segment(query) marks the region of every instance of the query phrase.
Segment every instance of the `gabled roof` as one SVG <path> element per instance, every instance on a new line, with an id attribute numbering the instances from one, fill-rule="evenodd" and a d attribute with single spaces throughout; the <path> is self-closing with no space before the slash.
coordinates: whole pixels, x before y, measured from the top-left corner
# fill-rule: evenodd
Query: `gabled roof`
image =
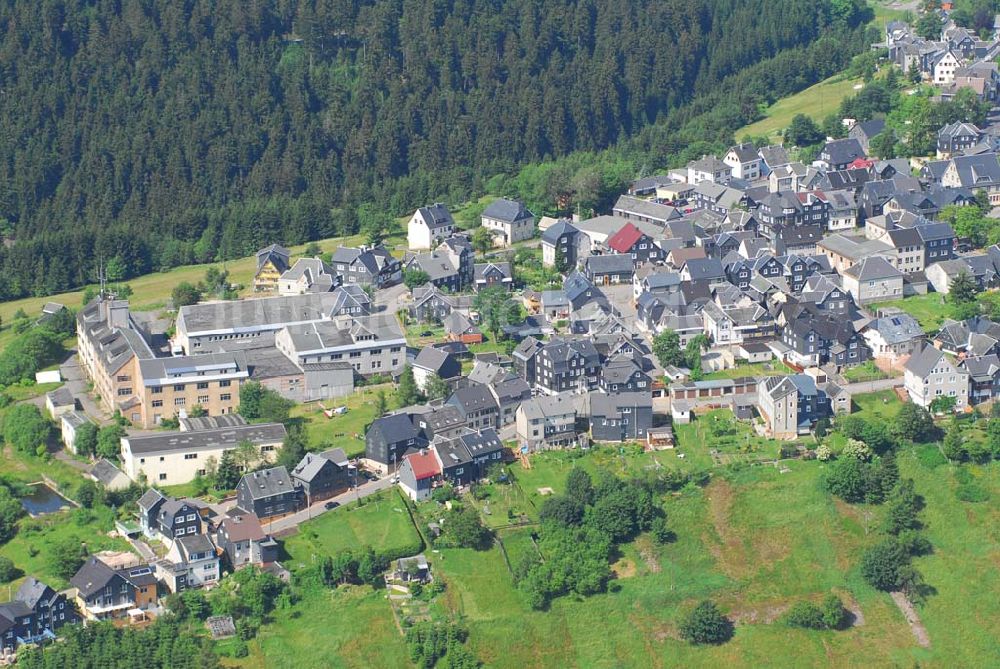
<path id="1" fill-rule="evenodd" d="M 452 358 L 447 352 L 431 346 L 428 346 L 420 350 L 414 360 L 413 366 L 428 370 L 434 373 L 438 373 Z"/>
<path id="2" fill-rule="evenodd" d="M 920 351 L 912 355 L 904 365 L 904 369 L 919 377 L 926 377 L 943 358 L 947 360 L 942 352 L 933 346 L 927 345 Z M 947 364 L 951 365 L 950 360 Z"/>
<path id="3" fill-rule="evenodd" d="M 638 241 L 642 238 L 643 234 L 640 230 L 630 223 L 626 223 L 621 229 L 607 240 L 606 245 L 611 249 L 621 254 L 629 253 Z"/>
<path id="4" fill-rule="evenodd" d="M 823 148 L 820 156 L 827 156 L 830 164 L 835 165 L 848 164 L 858 158 L 864 158 L 865 154 L 864 150 L 859 141 L 855 138 L 847 138 L 828 142 Z"/>
<path id="5" fill-rule="evenodd" d="M 863 259 L 846 270 L 845 274 L 861 281 L 883 280 L 885 279 L 902 278 L 903 274 L 885 259 L 880 256 L 871 256 Z"/>
<path id="6" fill-rule="evenodd" d="M 587 271 L 592 274 L 631 274 L 634 270 L 634 264 L 630 255 L 617 254 L 613 254 L 594 256 L 588 256 L 583 263 Z"/>
<path id="7" fill-rule="evenodd" d="M 430 230 L 441 228 L 448 226 L 454 226 L 454 221 L 452 216 L 446 207 L 440 203 L 435 204 L 424 207 L 417 210 Z"/>
<path id="8" fill-rule="evenodd" d="M 500 198 L 490 203 L 483 211 L 482 217 L 511 223 L 529 218 L 533 218 L 533 215 L 522 202 L 504 198 Z"/>
<path id="9" fill-rule="evenodd" d="M 686 261 L 681 270 L 686 270 L 692 281 L 716 279 L 720 279 L 725 277 L 725 271 L 719 258 L 693 258 Z"/>
<path id="10" fill-rule="evenodd" d="M 382 435 L 384 439 L 387 443 L 391 443 L 418 437 L 419 433 L 415 426 L 407 415 L 403 414 L 395 414 L 375 419 L 369 427 L 369 432 L 375 430 Z"/>
<path id="11" fill-rule="evenodd" d="M 137 504 L 141 509 L 148 510 L 152 508 L 155 505 L 167 499 L 168 498 L 154 488 L 150 488 L 137 500 Z"/>
<path id="12" fill-rule="evenodd" d="M 551 244 L 555 244 L 559 238 L 566 234 L 579 234 L 579 229 L 574 226 L 571 222 L 565 219 L 560 219 L 544 231 L 542 235 L 542 241 Z"/>
<path id="13" fill-rule="evenodd" d="M 296 466 L 291 473 L 294 478 L 305 481 L 310 482 L 314 480 L 321 474 L 323 469 L 331 462 L 328 458 L 312 453 L 306 453 L 302 459 Z"/>
<path id="14" fill-rule="evenodd" d="M 295 488 L 287 469 L 283 466 L 278 466 L 249 473 L 243 476 L 239 486 L 246 489 L 252 499 L 264 499 L 278 495 L 294 493 Z"/>
<path id="15" fill-rule="evenodd" d="M 441 473 L 441 469 L 437 459 L 431 451 L 427 450 L 416 453 L 412 453 L 404 456 L 404 460 L 408 463 L 414 473 L 416 480 L 424 480 L 435 477 Z"/>

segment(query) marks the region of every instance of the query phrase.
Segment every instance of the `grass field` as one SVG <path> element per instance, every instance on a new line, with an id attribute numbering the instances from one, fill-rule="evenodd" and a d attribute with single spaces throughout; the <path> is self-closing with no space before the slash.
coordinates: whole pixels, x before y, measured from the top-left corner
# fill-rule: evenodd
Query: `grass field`
<path id="1" fill-rule="evenodd" d="M 855 86 L 861 83 L 861 79 L 844 79 L 841 75 L 837 75 L 793 95 L 779 100 L 765 110 L 765 118 L 735 131 L 734 136 L 739 139 L 747 135 L 777 138 L 780 132 L 786 129 L 795 115 L 804 114 L 819 122 L 827 115 L 837 110 L 841 101 L 856 92 Z"/>
<path id="2" fill-rule="evenodd" d="M 250 656 L 241 660 L 223 659 L 223 666 L 242 667 L 249 669 L 324 669 L 332 668 L 403 667 L 410 666 L 405 642 L 398 630 L 383 591 L 375 591 L 365 585 L 332 590 L 318 589 L 307 592 L 293 607 L 275 612 L 273 623 L 264 626 L 257 638 L 249 643 Z"/>
<path id="3" fill-rule="evenodd" d="M 283 547 L 288 556 L 286 566 L 291 569 L 311 564 L 315 558 L 334 555 L 342 550 L 367 546 L 388 551 L 411 545 L 419 541 L 419 537 L 403 502 L 396 490 L 392 489 L 366 499 L 362 506 L 353 503 L 322 515 L 301 525 L 298 533 L 288 538 Z"/>
<path id="4" fill-rule="evenodd" d="M 909 297 L 899 300 L 880 303 L 871 308 L 888 307 L 897 307 L 916 319 L 925 332 L 932 333 L 937 331 L 946 317 L 949 310 L 944 296 L 938 293 L 927 293 L 929 294 Z"/>
<path id="5" fill-rule="evenodd" d="M 819 463 L 795 463 L 788 474 L 761 467 L 733 482 L 718 479 L 705 489 L 692 489 L 665 501 L 665 510 L 679 539 L 666 547 L 655 547 L 646 536 L 624 549 L 615 569 L 620 575 L 609 593 L 580 600 L 569 596 L 556 601 L 548 612 L 531 611 L 516 588 L 499 551 L 443 550 L 434 567 L 447 581 L 446 604 L 470 626 L 470 644 L 485 664 L 495 667 L 552 666 L 568 667 L 773 666 L 845 666 L 864 656 L 867 666 L 884 666 L 905 657 L 912 637 L 890 600 L 861 583 L 853 567 L 858 550 L 869 540 L 856 516 L 843 513 L 816 484 Z M 860 603 L 867 624 L 844 632 L 799 632 L 769 622 L 798 598 L 817 598 L 833 589 Z M 704 597 L 712 597 L 740 622 L 735 638 L 721 647 L 695 648 L 677 639 L 677 620 L 681 613 Z M 533 549 L 524 529 L 501 535 L 512 561 Z"/>
<path id="6" fill-rule="evenodd" d="M 310 449 L 317 449 L 323 446 L 343 448 L 349 457 L 353 457 L 363 452 L 365 445 L 364 439 L 365 427 L 376 418 L 375 398 L 378 391 L 383 390 L 386 394 L 387 402 L 390 409 L 395 407 L 392 384 L 361 387 L 353 395 L 327 400 L 322 403 L 329 409 L 346 405 L 348 412 L 328 419 L 319 404 L 315 402 L 296 405 L 291 412 L 292 417 L 301 419 L 305 427 Z"/>

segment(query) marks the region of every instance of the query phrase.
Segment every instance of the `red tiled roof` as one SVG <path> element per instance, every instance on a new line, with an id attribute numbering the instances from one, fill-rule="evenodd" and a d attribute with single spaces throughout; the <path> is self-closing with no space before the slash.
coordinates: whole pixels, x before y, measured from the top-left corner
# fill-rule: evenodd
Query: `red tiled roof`
<path id="1" fill-rule="evenodd" d="M 638 240 L 644 234 L 631 223 L 627 223 L 616 233 L 607 240 L 607 246 L 611 249 L 619 253 L 629 253 Z"/>
<path id="2" fill-rule="evenodd" d="M 413 453 L 405 457 L 410 464 L 415 476 L 416 480 L 422 480 L 436 476 L 441 473 L 440 467 L 436 458 L 432 452 L 428 451 L 420 453 Z"/>
<path id="3" fill-rule="evenodd" d="M 869 159 L 859 157 L 852 162 L 848 165 L 848 169 L 866 169 L 870 167 L 874 164 L 874 161 Z"/>

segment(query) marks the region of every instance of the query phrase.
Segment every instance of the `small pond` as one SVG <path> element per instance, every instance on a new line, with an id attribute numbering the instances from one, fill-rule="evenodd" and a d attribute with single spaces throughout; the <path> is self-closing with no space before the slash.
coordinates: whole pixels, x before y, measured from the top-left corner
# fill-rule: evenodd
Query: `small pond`
<path id="1" fill-rule="evenodd" d="M 20 500 L 22 505 L 29 514 L 34 517 L 56 512 L 64 508 L 68 508 L 69 504 L 67 500 L 46 484 L 38 484 L 31 486 L 33 492 Z"/>

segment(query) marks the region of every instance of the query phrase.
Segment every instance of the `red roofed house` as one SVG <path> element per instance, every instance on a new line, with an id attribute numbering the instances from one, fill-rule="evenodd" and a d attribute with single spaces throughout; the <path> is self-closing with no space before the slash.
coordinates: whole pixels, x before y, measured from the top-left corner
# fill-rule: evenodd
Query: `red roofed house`
<path id="1" fill-rule="evenodd" d="M 631 223 L 626 223 L 620 230 L 606 240 L 606 245 L 611 252 L 617 254 L 631 254 L 636 268 L 648 261 L 655 263 L 662 263 L 665 257 L 664 253 L 656 244 L 650 236 L 644 233 Z"/>
<path id="2" fill-rule="evenodd" d="M 429 450 L 422 450 L 418 452 L 405 455 L 399 471 L 399 485 L 410 498 L 415 501 L 426 500 L 431 496 L 434 481 L 441 476 L 441 467 L 433 452 Z"/>

